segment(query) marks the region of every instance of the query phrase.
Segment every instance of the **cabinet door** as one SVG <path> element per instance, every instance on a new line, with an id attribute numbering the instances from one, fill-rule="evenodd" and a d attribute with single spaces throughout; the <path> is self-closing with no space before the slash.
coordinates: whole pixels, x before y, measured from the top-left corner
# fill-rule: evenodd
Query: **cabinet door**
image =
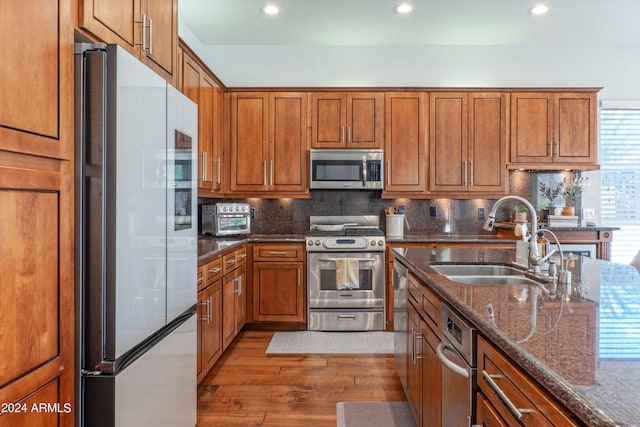
<path id="1" fill-rule="evenodd" d="M 508 427 L 508 424 L 502 420 L 500 416 L 493 407 L 490 402 L 486 399 L 482 393 L 476 393 L 476 425 L 487 427 Z"/>
<path id="2" fill-rule="evenodd" d="M 552 161 L 554 108 L 553 99 L 553 94 L 548 93 L 526 92 L 522 93 L 514 92 L 511 96 L 511 145 L 510 162 L 515 163 L 547 163 Z"/>
<path id="3" fill-rule="evenodd" d="M 236 288 L 236 279 L 235 274 L 232 273 L 224 276 L 222 284 L 222 334 L 223 350 L 226 349 L 235 337 L 236 331 L 236 319 L 235 315 L 237 299 Z"/>
<path id="4" fill-rule="evenodd" d="M 508 172 L 506 168 L 506 152 L 508 145 L 507 125 L 508 121 L 508 93 L 469 93 L 469 148 L 467 161 L 468 167 L 468 192 L 480 192 L 496 194 L 505 193 L 508 189 Z"/>
<path id="5" fill-rule="evenodd" d="M 72 122 L 73 118 L 72 100 L 73 92 L 73 42 L 70 27 L 70 3 L 56 0 L 44 0 L 36 2 L 27 2 L 16 0 L 3 0 L 0 16 L 0 85 L 0 149 L 57 158 L 70 159 L 73 146 Z M 28 43 L 23 37 L 28 33 Z"/>
<path id="6" fill-rule="evenodd" d="M 346 139 L 346 130 L 347 108 L 346 94 L 341 92 L 322 92 L 320 93 L 312 93 L 311 98 L 311 111 L 312 109 L 311 124 L 312 133 L 311 140 L 311 148 L 344 148 Z"/>
<path id="7" fill-rule="evenodd" d="M 386 94 L 385 123 L 386 134 L 385 145 L 386 179 L 385 192 L 424 192 L 426 188 L 426 160 L 427 156 L 425 118 L 425 101 L 423 93 L 400 92 L 391 92 Z"/>
<path id="8" fill-rule="evenodd" d="M 141 12 L 146 20 L 144 29 L 145 33 L 145 47 L 140 41 L 140 59 L 171 83 L 175 85 L 176 79 L 176 52 L 178 40 L 177 31 L 177 0 L 141 0 Z"/>
<path id="9" fill-rule="evenodd" d="M 268 174 L 267 160 L 268 156 L 268 134 L 269 130 L 268 121 L 268 93 L 248 93 L 231 93 L 231 181 L 230 185 L 232 191 L 268 191 Z"/>
<path id="10" fill-rule="evenodd" d="M 212 191 L 214 181 L 213 170 L 213 149 L 215 130 L 214 116 L 216 85 L 214 81 L 203 72 L 200 77 L 200 101 L 198 105 L 199 123 L 198 148 L 200 156 L 199 159 L 199 168 L 202 172 L 199 181 L 199 190 Z"/>
<path id="11" fill-rule="evenodd" d="M 79 0 L 79 27 L 85 29 L 96 36 L 101 40 L 107 43 L 115 43 L 127 48 L 133 54 L 135 43 L 139 36 L 135 34 L 136 31 L 140 32 L 142 23 L 135 24 L 136 10 L 136 6 L 140 1 L 124 0 Z"/>
<path id="12" fill-rule="evenodd" d="M 255 262 L 253 270 L 253 320 L 261 321 L 303 322 L 305 318 L 304 303 L 303 262 Z"/>
<path id="13" fill-rule="evenodd" d="M 223 167 L 223 160 L 222 155 L 224 116 L 224 94 L 222 88 L 216 84 L 214 95 L 213 121 L 213 139 L 211 147 L 211 169 L 212 173 L 211 182 L 211 188 L 213 192 L 220 191 L 222 187 Z"/>
<path id="14" fill-rule="evenodd" d="M 308 187 L 307 182 L 308 178 L 307 133 L 307 94 L 297 93 L 278 92 L 270 94 L 270 137 L 268 170 L 269 176 L 269 188 L 273 191 L 305 191 Z"/>
<path id="15" fill-rule="evenodd" d="M 555 95 L 556 112 L 554 142 L 555 142 L 554 161 L 562 163 L 595 163 L 597 159 L 597 116 L 596 95 L 592 93 L 563 93 Z"/>
<path id="16" fill-rule="evenodd" d="M 235 292 L 236 298 L 235 315 L 235 334 L 237 335 L 245 324 L 246 320 L 247 295 L 246 288 L 246 266 L 240 266 L 235 273 Z"/>
<path id="17" fill-rule="evenodd" d="M 422 406 L 422 427 L 442 426 L 442 364 L 435 353 L 440 340 L 437 335 L 424 321 L 421 321 L 422 345 L 421 355 L 422 359 L 422 398 L 421 402 Z"/>
<path id="18" fill-rule="evenodd" d="M 429 190 L 434 191 L 444 191 L 457 192 L 466 190 L 468 183 L 467 177 L 468 171 L 467 151 L 468 147 L 467 129 L 468 112 L 467 93 L 447 93 L 430 93 L 429 115 L 430 121 L 430 135 L 429 139 L 430 155 L 429 169 L 430 173 Z"/>
<path id="19" fill-rule="evenodd" d="M 385 96 L 383 92 L 361 93 L 347 93 L 347 110 L 346 133 L 345 141 L 347 148 L 362 149 L 373 149 L 382 148 L 384 144 L 384 108 Z"/>

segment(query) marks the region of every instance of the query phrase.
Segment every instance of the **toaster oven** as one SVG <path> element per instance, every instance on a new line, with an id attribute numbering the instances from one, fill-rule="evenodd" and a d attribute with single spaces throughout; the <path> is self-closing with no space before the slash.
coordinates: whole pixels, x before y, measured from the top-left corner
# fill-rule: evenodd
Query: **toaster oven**
<path id="1" fill-rule="evenodd" d="M 203 235 L 224 236 L 233 235 L 250 234 L 251 230 L 251 209 L 249 204 L 243 203 L 217 203 L 219 204 L 201 205 L 200 223 L 201 227 L 200 233 Z"/>

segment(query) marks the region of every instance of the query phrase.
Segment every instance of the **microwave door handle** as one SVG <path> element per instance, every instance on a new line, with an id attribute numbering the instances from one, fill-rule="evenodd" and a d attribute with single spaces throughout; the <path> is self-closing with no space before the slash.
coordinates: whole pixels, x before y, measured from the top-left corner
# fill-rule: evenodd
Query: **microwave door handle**
<path id="1" fill-rule="evenodd" d="M 363 188 L 366 188 L 367 174 L 367 162 L 366 157 L 364 154 L 362 157 L 362 184 Z"/>

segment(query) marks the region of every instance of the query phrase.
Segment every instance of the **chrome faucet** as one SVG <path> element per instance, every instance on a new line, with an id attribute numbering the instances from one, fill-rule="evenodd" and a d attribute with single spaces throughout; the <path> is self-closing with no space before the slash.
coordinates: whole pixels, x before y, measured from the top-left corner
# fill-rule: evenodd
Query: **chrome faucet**
<path id="1" fill-rule="evenodd" d="M 495 221 L 495 217 L 497 209 L 500 206 L 506 201 L 517 201 L 525 205 L 529 211 L 532 223 L 532 234 L 529 241 L 529 245 L 528 268 L 537 273 L 540 269 L 541 259 L 538 250 L 536 239 L 534 237 L 537 232 L 537 218 L 535 209 L 529 201 L 519 196 L 509 195 L 498 199 L 488 214 L 488 218 L 485 223 L 483 228 L 487 231 L 492 231 Z"/>

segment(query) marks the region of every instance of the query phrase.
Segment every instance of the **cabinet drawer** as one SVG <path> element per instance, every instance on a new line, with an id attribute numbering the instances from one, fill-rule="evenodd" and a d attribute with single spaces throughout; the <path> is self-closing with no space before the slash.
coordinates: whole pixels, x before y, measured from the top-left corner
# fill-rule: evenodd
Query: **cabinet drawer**
<path id="1" fill-rule="evenodd" d="M 407 284 L 408 294 L 409 298 L 413 301 L 416 307 L 420 308 L 422 303 L 422 294 L 424 286 L 422 285 L 416 277 L 411 274 L 408 275 Z"/>
<path id="2" fill-rule="evenodd" d="M 246 247 L 243 246 L 242 248 L 238 249 L 234 252 L 236 260 L 237 266 L 246 265 L 247 252 Z"/>
<path id="3" fill-rule="evenodd" d="M 422 312 L 426 315 L 425 319 L 429 325 L 436 333 L 440 338 L 441 334 L 441 299 L 428 287 L 423 285 L 422 294 L 422 301 L 421 299 Z"/>
<path id="4" fill-rule="evenodd" d="M 577 426 L 565 412 L 560 404 L 556 402 L 536 383 L 524 372 L 516 366 L 499 351 L 481 337 L 478 337 L 478 386 L 499 415 L 505 420 L 508 425 L 524 425 L 547 426 Z"/>
<path id="5" fill-rule="evenodd" d="M 235 251 L 222 256 L 222 274 L 225 275 L 228 273 L 233 271 L 240 266 L 246 264 L 246 248 L 244 247 Z"/>
<path id="6" fill-rule="evenodd" d="M 216 259 L 206 264 L 205 269 L 205 273 L 206 277 L 205 281 L 207 286 L 215 281 L 221 277 L 222 277 L 222 261 L 220 258 L 216 258 Z"/>
<path id="7" fill-rule="evenodd" d="M 303 261 L 304 251 L 302 245 L 256 245 L 253 249 L 253 261 Z"/>
<path id="8" fill-rule="evenodd" d="M 205 273 L 206 269 L 206 265 L 207 264 L 198 266 L 197 273 L 197 290 L 199 291 L 205 288 L 206 286 L 206 278 Z"/>

